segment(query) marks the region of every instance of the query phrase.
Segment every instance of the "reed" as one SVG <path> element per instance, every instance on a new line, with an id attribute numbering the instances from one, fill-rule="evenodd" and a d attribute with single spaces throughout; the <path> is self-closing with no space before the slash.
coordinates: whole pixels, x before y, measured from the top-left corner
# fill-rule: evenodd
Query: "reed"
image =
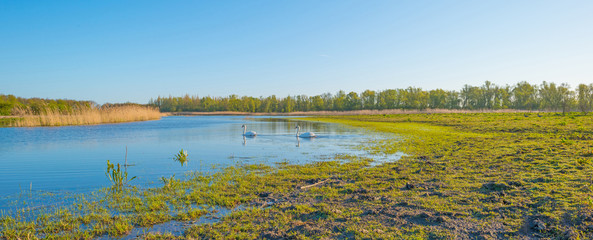
<path id="1" fill-rule="evenodd" d="M 105 174 L 112 183 L 111 191 L 112 190 L 117 192 L 121 192 L 126 185 L 131 181 L 137 177 L 135 176 L 133 177 L 128 179 L 128 173 L 126 169 L 122 171 L 121 167 L 119 163 L 117 163 L 117 169 L 114 164 L 107 160 L 107 169 Z"/>
<path id="2" fill-rule="evenodd" d="M 16 119 L 7 123 L 10 127 L 24 127 L 47 126 L 85 125 L 90 125 L 108 123 L 114 123 L 138 121 L 153 120 L 160 119 L 161 115 L 157 108 L 135 105 L 125 105 L 121 106 L 114 106 L 98 108 L 91 108 L 81 109 L 67 113 L 61 113 L 56 110 L 48 110 L 38 115 L 34 115 L 29 111 L 22 111 Z"/>

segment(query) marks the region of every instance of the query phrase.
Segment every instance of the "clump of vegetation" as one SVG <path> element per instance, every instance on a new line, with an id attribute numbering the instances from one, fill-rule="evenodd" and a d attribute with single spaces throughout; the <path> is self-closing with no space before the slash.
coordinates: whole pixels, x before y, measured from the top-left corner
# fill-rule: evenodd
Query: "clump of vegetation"
<path id="1" fill-rule="evenodd" d="M 136 178 L 136 176 L 132 177 L 133 178 L 128 178 L 128 173 L 126 170 L 122 170 L 119 163 L 117 163 L 117 169 L 114 164 L 107 160 L 107 166 L 106 173 L 105 173 L 109 180 L 111 181 L 112 185 L 111 189 L 116 192 L 121 192 L 128 183 Z"/>
<path id="2" fill-rule="evenodd" d="M 180 163 L 182 167 L 188 160 L 188 152 L 182 149 L 174 156 L 174 160 Z"/>
<path id="3" fill-rule="evenodd" d="M 179 180 L 177 180 L 175 179 L 175 175 L 174 175 L 169 178 L 163 177 L 161 177 L 161 181 L 163 184 L 163 188 L 168 189 L 173 189 L 179 185 L 177 184 L 180 184 Z"/>

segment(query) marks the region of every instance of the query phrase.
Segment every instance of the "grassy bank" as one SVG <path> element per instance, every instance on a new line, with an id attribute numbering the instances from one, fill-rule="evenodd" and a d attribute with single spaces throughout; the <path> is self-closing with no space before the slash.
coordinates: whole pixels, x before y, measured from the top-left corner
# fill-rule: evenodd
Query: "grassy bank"
<path id="1" fill-rule="evenodd" d="M 55 110 L 47 110 L 36 115 L 26 113 L 26 111 L 20 115 L 9 118 L 0 119 L 0 126 L 19 127 L 52 126 L 81 125 L 89 125 L 109 123 L 114 123 L 140 121 L 160 119 L 161 113 L 155 108 L 136 105 L 123 105 L 121 106 L 114 106 L 98 108 L 83 108 L 78 110 L 74 110 L 66 113 Z"/>
<path id="2" fill-rule="evenodd" d="M 186 230 L 180 237 L 165 233 L 150 233 L 141 237 L 148 239 L 257 239 L 359 238 L 398 239 L 593 239 L 593 148 L 593 117 L 577 114 L 564 116 L 552 113 L 533 114 L 515 113 L 484 113 L 480 114 L 430 114 L 320 117 L 309 120 L 340 123 L 395 135 L 399 137 L 370 144 L 367 150 L 382 154 L 392 154 L 401 150 L 407 154 L 398 161 L 370 167 L 372 160 L 350 156 L 337 156 L 332 161 L 301 165 L 278 164 L 274 166 L 252 165 L 238 165 L 212 175 L 195 174 L 185 181 L 169 178 L 162 178 L 163 187 L 148 189 L 127 188 L 121 192 L 106 191 L 97 195 L 95 200 L 81 201 L 74 206 L 48 210 L 30 210 L 0 219 L 0 236 L 8 239 L 44 237 L 51 238 L 78 238 L 87 239 L 103 235 L 122 236 L 137 228 L 176 220 L 187 223 Z M 201 217 L 215 216 L 218 208 L 236 209 L 213 224 L 192 224 Z"/>

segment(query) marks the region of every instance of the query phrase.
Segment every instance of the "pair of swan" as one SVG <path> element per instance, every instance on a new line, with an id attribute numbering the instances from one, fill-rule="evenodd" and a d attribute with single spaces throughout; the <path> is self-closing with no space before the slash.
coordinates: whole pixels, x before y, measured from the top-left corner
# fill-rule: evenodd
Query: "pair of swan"
<path id="1" fill-rule="evenodd" d="M 307 138 L 313 138 L 317 137 L 315 133 L 311 132 L 306 132 L 299 135 L 300 131 L 300 126 L 298 125 L 294 128 L 297 129 L 296 137 Z M 257 132 L 253 131 L 246 132 L 246 125 L 242 125 L 243 131 L 243 136 L 249 137 L 253 137 L 257 136 Z"/>

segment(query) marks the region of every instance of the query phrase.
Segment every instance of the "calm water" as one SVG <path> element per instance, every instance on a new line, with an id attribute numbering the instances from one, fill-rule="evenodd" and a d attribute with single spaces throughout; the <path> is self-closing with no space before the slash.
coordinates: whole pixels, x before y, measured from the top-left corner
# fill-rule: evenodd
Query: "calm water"
<path id="1" fill-rule="evenodd" d="M 301 139 L 297 141 L 294 128 L 297 121 L 280 118 L 260 117 L 210 116 L 198 117 L 166 117 L 161 120 L 155 121 L 89 126 L 50 127 L 32 128 L 0 128 L 0 195 L 6 199 L 25 190 L 74 193 L 89 192 L 110 185 L 105 175 L 106 161 L 124 163 L 127 148 L 127 156 L 129 176 L 138 176 L 131 183 L 138 186 L 149 186 L 157 183 L 161 176 L 168 176 L 184 177 L 183 173 L 190 171 L 215 171 L 221 167 L 239 163 L 259 163 L 272 164 L 278 162 L 303 163 L 322 160 L 339 153 L 354 154 L 364 154 L 355 148 L 372 138 L 362 131 L 334 124 L 298 122 L 304 131 L 312 131 L 320 136 L 315 139 Z M 183 166 L 172 158 L 182 148 L 188 151 L 190 161 Z M 248 130 L 258 131 L 258 136 L 254 138 L 243 138 L 241 124 L 247 124 Z"/>

